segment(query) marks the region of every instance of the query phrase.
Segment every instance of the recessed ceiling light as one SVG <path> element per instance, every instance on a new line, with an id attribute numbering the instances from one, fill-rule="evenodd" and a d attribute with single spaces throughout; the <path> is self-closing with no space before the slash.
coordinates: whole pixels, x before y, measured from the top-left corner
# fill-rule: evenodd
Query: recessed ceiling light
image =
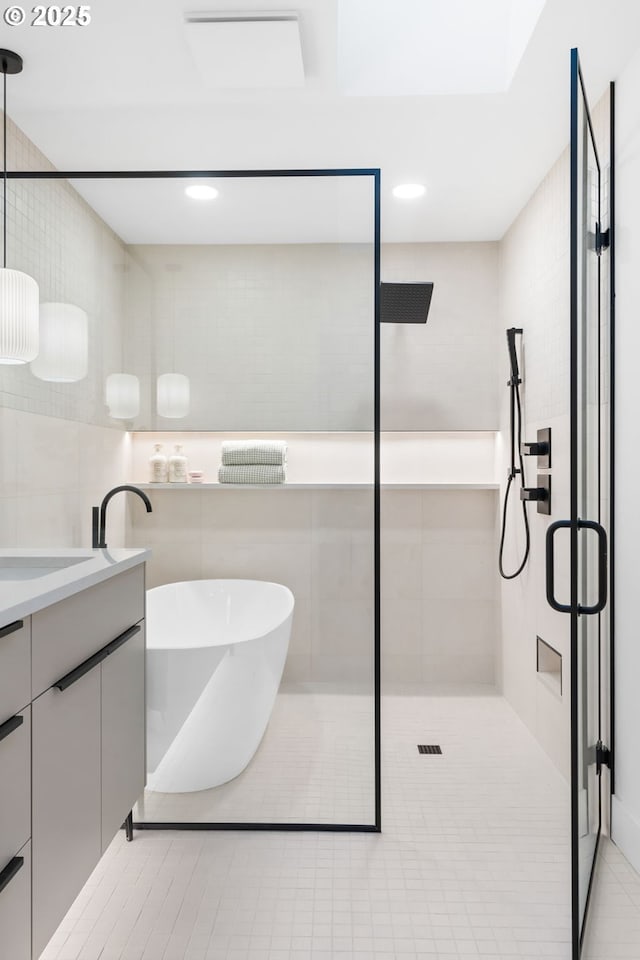
<path id="1" fill-rule="evenodd" d="M 203 200 L 208 200 L 215 199 L 218 195 L 218 190 L 210 186 L 202 184 L 195 184 L 187 187 L 185 190 L 186 195 L 192 199 Z"/>
<path id="2" fill-rule="evenodd" d="M 426 189 L 423 184 L 414 184 L 404 184 L 394 187 L 392 191 L 394 197 L 401 199 L 413 199 L 424 195 Z"/>

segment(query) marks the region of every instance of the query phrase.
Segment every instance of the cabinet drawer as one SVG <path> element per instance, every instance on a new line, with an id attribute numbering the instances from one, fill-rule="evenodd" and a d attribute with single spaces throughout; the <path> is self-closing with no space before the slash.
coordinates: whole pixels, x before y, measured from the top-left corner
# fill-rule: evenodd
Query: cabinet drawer
<path id="1" fill-rule="evenodd" d="M 31 630 L 30 617 L 23 620 L 3 625 L 0 629 L 0 724 L 21 710 L 31 701 Z"/>
<path id="2" fill-rule="evenodd" d="M 0 864 L 6 864 L 28 840 L 30 836 L 31 821 L 30 817 L 31 739 L 30 706 L 0 726 Z"/>
<path id="3" fill-rule="evenodd" d="M 39 956 L 98 861 L 101 853 L 101 812 L 100 666 L 97 666 L 62 692 L 54 688 L 48 690 L 32 703 L 33 790 L 32 795 L 33 884 L 33 940 L 34 958 Z"/>
<path id="4" fill-rule="evenodd" d="M 140 565 L 32 615 L 33 670 L 32 675 L 33 698 L 39 696 L 61 677 L 73 669 L 132 625 L 144 618 L 144 565 Z"/>
<path id="5" fill-rule="evenodd" d="M 2 956 L 14 960 L 30 960 L 31 956 L 31 862 L 30 843 L 28 843 L 16 853 L 16 857 L 0 861 L 0 877 L 4 873 L 6 884 L 3 880 L 0 892 L 0 923 Z"/>

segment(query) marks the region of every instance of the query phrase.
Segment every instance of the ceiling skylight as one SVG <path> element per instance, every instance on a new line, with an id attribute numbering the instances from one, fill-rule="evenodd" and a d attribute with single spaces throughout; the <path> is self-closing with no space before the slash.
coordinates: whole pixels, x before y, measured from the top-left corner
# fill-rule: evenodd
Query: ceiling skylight
<path id="1" fill-rule="evenodd" d="M 339 0 L 339 77 L 343 93 L 356 96 L 389 96 L 499 93 L 508 90 L 547 0 L 375 0 Z"/>

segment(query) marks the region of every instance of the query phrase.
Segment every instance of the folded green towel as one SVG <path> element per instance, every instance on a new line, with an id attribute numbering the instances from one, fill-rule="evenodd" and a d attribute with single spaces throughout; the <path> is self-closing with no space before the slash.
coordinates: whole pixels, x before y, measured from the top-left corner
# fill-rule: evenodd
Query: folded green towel
<path id="1" fill-rule="evenodd" d="M 243 465 L 247 464 L 282 465 L 286 464 L 287 450 L 287 442 L 279 441 L 247 440 L 245 441 L 226 441 L 222 443 L 222 465 Z"/>
<path id="2" fill-rule="evenodd" d="M 283 465 L 249 464 L 241 465 L 223 465 L 219 466 L 218 478 L 220 483 L 237 484 L 284 484 L 286 480 L 286 471 Z"/>

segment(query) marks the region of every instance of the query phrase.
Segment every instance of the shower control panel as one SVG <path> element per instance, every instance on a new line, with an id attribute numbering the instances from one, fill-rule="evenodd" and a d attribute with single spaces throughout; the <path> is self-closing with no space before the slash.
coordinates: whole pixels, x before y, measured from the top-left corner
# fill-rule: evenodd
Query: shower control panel
<path id="1" fill-rule="evenodd" d="M 544 428 L 537 431 L 537 437 L 535 442 L 522 442 L 521 447 L 522 456 L 537 456 L 537 470 L 551 470 L 551 428 Z M 551 473 L 538 473 L 536 481 L 537 487 L 523 488 L 520 494 L 521 500 L 537 501 L 537 513 L 551 515 Z"/>
<path id="2" fill-rule="evenodd" d="M 551 428 L 544 428 L 537 431 L 537 440 L 534 442 L 523 442 L 521 446 L 521 451 L 523 456 L 537 456 L 537 468 L 546 470 L 551 468 Z"/>
<path id="3" fill-rule="evenodd" d="M 522 488 L 520 492 L 520 499 L 524 501 L 537 501 L 537 512 L 543 514 L 550 515 L 551 511 L 551 478 L 549 474 L 537 474 L 537 487 L 532 487 Z"/>

